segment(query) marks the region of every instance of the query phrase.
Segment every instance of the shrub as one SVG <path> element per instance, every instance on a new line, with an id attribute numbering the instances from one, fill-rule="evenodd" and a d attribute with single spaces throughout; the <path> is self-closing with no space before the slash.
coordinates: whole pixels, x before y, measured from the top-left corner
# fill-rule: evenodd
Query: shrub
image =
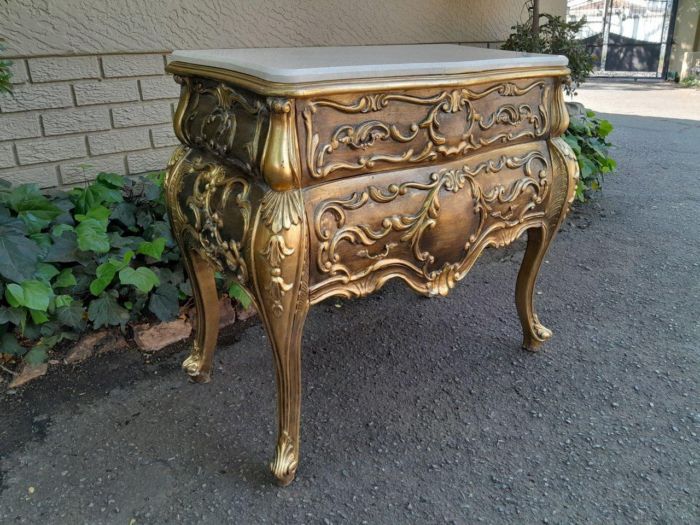
<path id="1" fill-rule="evenodd" d="M 568 59 L 571 72 L 571 83 L 565 86 L 566 93 L 573 96 L 578 86 L 588 78 L 593 68 L 593 58 L 584 45 L 576 36 L 586 22 L 585 17 L 576 22 L 567 22 L 560 17 L 547 14 L 539 14 L 539 10 L 534 8 L 538 0 L 534 0 L 528 7 L 529 17 L 527 21 L 513 26 L 513 31 L 502 47 L 503 49 L 521 51 L 565 55 Z M 576 190 L 576 198 L 583 202 L 589 192 L 601 189 L 605 174 L 610 173 L 616 168 L 616 162 L 609 155 L 610 142 L 606 138 L 614 128 L 609 121 L 597 118 L 594 112 L 585 109 L 577 114 L 570 115 L 570 124 L 563 138 L 572 148 L 577 157 L 580 169 L 580 177 Z M 537 22 L 544 18 L 547 23 L 533 23 L 533 12 L 537 12 Z"/>
<path id="2" fill-rule="evenodd" d="M 81 332 L 118 325 L 123 331 L 127 323 L 153 318 L 165 321 L 175 318 L 191 295 L 191 287 L 180 261 L 180 254 L 169 228 L 162 189 L 163 172 L 135 179 L 109 173 L 100 173 L 95 182 L 66 192 L 58 191 L 43 194 L 35 185 L 27 184 L 13 187 L 4 181 L 0 185 L 0 321 L 0 361 L 37 363 L 46 360 L 49 351 L 64 340 L 76 340 Z M 244 297 L 235 284 L 229 287 L 231 296 Z M 219 279 L 220 288 L 231 284 Z"/>
<path id="3" fill-rule="evenodd" d="M 609 121 L 597 117 L 593 111 L 585 109 L 585 112 L 577 115 L 571 115 L 569 127 L 563 137 L 573 150 L 577 158 L 580 170 L 580 178 L 576 190 L 576 197 L 583 202 L 588 192 L 601 189 L 604 175 L 613 172 L 616 167 L 616 161 L 609 156 L 609 150 L 611 143 L 607 141 L 607 137 L 614 128 Z"/>
<path id="4" fill-rule="evenodd" d="M 686 88 L 695 88 L 700 87 L 700 78 L 693 75 L 688 76 L 682 80 L 680 82 L 681 87 Z"/>
<path id="5" fill-rule="evenodd" d="M 585 17 L 576 22 L 567 22 L 560 17 L 547 14 L 539 14 L 540 20 L 544 18 L 547 22 L 539 25 L 539 32 L 533 34 L 532 27 L 532 6 L 528 10 L 530 14 L 529 20 L 511 27 L 513 31 L 503 45 L 502 49 L 528 52 L 564 55 L 568 58 L 572 83 L 564 87 L 568 94 L 574 94 L 576 88 L 588 78 L 593 68 L 593 57 L 586 49 L 585 44 L 575 37 L 586 22 Z"/>

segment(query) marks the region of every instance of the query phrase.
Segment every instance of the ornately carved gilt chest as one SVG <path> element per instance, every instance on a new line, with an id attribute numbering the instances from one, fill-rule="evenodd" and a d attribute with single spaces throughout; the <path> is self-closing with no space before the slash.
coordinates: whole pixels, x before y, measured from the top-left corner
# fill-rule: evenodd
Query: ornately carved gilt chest
<path id="1" fill-rule="evenodd" d="M 239 281 L 253 300 L 272 342 L 278 391 L 278 439 L 271 472 L 285 485 L 293 480 L 300 459 L 301 333 L 309 307 L 331 296 L 359 297 L 371 294 L 391 278 L 400 278 L 421 295 L 444 296 L 464 277 L 486 246 L 503 247 L 527 231 L 527 248 L 516 285 L 515 299 L 524 334 L 524 347 L 533 350 L 552 335 L 533 311 L 533 289 L 542 259 L 572 200 L 578 175 L 576 159 L 560 136 L 569 124 L 561 87 L 569 75 L 564 57 L 525 54 L 448 45 L 189 51 L 175 52 L 167 69 L 183 87 L 173 126 L 182 144 L 170 161 L 166 186 L 171 222 L 193 284 L 198 316 L 196 339 L 192 353 L 183 366 L 195 381 L 209 381 L 218 328 L 218 305 L 214 278 L 216 270 Z"/>

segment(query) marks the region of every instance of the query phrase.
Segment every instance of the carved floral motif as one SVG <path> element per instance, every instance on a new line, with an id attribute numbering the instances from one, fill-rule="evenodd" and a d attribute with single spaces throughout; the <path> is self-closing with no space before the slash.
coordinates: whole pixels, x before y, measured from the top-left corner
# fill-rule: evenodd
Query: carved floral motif
<path id="1" fill-rule="evenodd" d="M 272 300 L 272 311 L 275 316 L 280 317 L 284 310 L 282 301 L 286 293 L 293 289 L 293 284 L 286 281 L 282 272 L 282 264 L 285 259 L 295 254 L 295 248 L 287 246 L 283 232 L 300 223 L 303 211 L 300 193 L 296 190 L 291 190 L 284 192 L 278 192 L 270 190 L 263 198 L 261 205 L 261 218 L 263 222 L 269 229 L 271 233 L 265 247 L 260 252 L 270 267 L 269 281 L 263 286 Z"/>

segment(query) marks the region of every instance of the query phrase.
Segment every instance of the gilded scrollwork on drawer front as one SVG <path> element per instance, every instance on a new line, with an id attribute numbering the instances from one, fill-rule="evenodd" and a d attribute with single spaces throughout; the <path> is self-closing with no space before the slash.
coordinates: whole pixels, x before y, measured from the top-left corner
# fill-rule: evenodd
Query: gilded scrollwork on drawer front
<path id="1" fill-rule="evenodd" d="M 189 77 L 176 77 L 182 86 L 182 93 L 174 121 L 176 134 L 181 141 L 189 146 L 206 149 L 249 173 L 258 171 L 259 156 L 269 119 L 267 107 L 263 98 L 240 88 L 234 88 L 224 83 Z"/>
<path id="2" fill-rule="evenodd" d="M 550 167 L 548 156 L 541 149 L 531 147 L 519 154 L 505 155 L 431 173 L 426 181 L 410 181 L 382 186 L 372 185 L 343 197 L 323 200 L 316 206 L 312 224 L 317 242 L 316 262 L 318 278 L 313 290 L 322 298 L 329 295 L 367 295 L 384 282 L 373 273 L 399 268 L 399 274 L 415 288 L 430 294 L 445 295 L 466 272 L 486 244 L 502 246 L 511 243 L 522 231 L 521 226 L 543 218 L 545 214 L 541 205 L 548 194 L 550 182 Z M 457 230 L 463 229 L 465 238 L 460 254 L 451 260 L 437 256 L 425 247 L 430 233 L 439 223 L 444 200 L 463 191 L 469 192 L 460 202 L 471 202 L 474 218 L 453 215 L 444 218 L 443 226 Z M 401 204 L 401 211 L 410 206 L 412 210 L 405 213 L 389 213 L 376 221 L 376 211 L 368 221 L 362 209 L 369 205 L 380 207 L 409 195 L 415 200 Z M 494 175 L 505 170 L 516 171 L 504 179 Z M 416 201 L 416 191 L 424 195 Z M 462 221 L 449 226 L 453 220 Z M 335 288 L 332 292 L 323 288 Z"/>
<path id="3" fill-rule="evenodd" d="M 407 165 L 458 158 L 468 153 L 493 144 L 503 144 L 525 139 L 538 140 L 549 132 L 550 122 L 548 107 L 551 98 L 552 80 L 546 79 L 523 84 L 504 82 L 482 89 L 448 89 L 437 93 L 417 94 L 406 92 L 365 94 L 348 102 L 338 99 L 315 99 L 304 103 L 301 113 L 305 133 L 304 160 L 309 175 L 315 179 L 322 179 L 337 171 L 366 171 L 399 165 Z M 364 120 L 364 115 L 376 114 L 375 118 Z"/>

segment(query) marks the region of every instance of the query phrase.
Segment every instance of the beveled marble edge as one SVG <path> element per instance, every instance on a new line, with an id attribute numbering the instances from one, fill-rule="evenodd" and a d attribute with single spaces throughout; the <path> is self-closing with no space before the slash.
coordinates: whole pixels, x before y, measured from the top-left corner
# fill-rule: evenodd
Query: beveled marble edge
<path id="1" fill-rule="evenodd" d="M 428 44 L 420 45 L 364 46 L 287 48 L 222 49 L 216 50 L 175 50 L 169 57 L 169 61 L 196 66 L 207 66 L 257 78 L 269 82 L 285 84 L 381 78 L 396 78 L 414 76 L 428 76 L 451 75 L 511 69 L 554 67 L 565 67 L 568 62 L 564 56 L 524 53 L 464 46 L 453 44 Z"/>

